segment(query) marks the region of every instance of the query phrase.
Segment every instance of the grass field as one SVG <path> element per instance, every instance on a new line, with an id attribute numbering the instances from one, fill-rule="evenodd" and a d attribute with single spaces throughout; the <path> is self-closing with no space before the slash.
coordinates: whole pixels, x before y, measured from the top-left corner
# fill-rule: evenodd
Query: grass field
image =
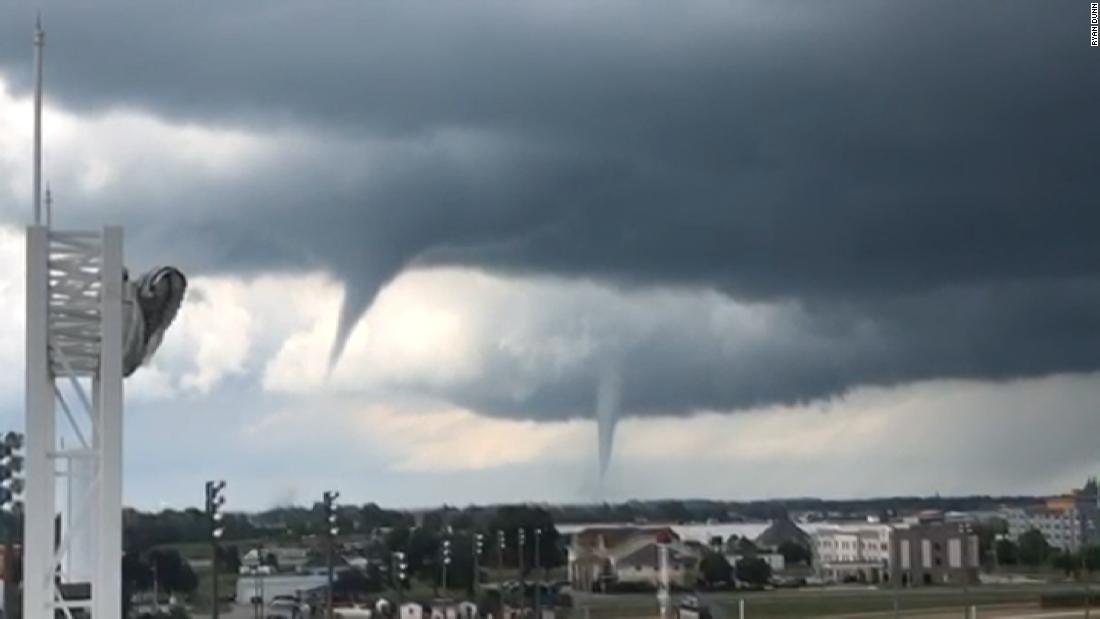
<path id="1" fill-rule="evenodd" d="M 738 603 L 743 599 L 745 603 L 745 617 L 753 619 L 785 619 L 799 617 L 839 617 L 852 615 L 884 613 L 889 617 L 894 609 L 894 594 L 888 590 L 846 590 L 805 589 L 746 593 L 725 592 L 700 595 L 700 600 L 709 607 L 715 619 L 735 619 L 738 615 Z M 1073 587 L 1056 586 L 990 587 L 984 586 L 965 591 L 961 589 L 933 588 L 898 592 L 898 608 L 901 614 L 938 608 L 948 612 L 954 609 L 962 616 L 964 606 L 978 606 L 980 617 L 982 608 L 1031 606 L 1036 608 L 1043 592 L 1077 590 Z M 575 606 L 569 613 L 569 619 L 620 619 L 654 617 L 658 614 L 655 597 L 643 595 L 583 595 L 576 599 Z"/>
<path id="2" fill-rule="evenodd" d="M 194 542 L 190 543 L 178 543 L 162 544 L 154 547 L 155 549 L 179 551 L 182 557 L 191 560 L 209 560 L 213 556 L 212 545 L 208 542 Z M 236 546 L 241 556 L 256 546 L 263 544 L 272 545 L 272 541 L 264 539 L 251 539 L 247 540 L 235 540 L 223 543 L 227 546 Z"/>

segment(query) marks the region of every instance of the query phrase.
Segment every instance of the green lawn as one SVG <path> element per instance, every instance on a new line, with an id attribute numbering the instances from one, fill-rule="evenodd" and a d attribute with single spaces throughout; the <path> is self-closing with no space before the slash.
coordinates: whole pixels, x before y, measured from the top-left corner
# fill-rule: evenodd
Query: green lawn
<path id="1" fill-rule="evenodd" d="M 785 619 L 797 617 L 824 617 L 857 613 L 891 612 L 893 608 L 893 593 L 888 590 L 846 591 L 805 589 L 742 593 L 728 592 L 701 594 L 700 599 L 712 609 L 715 619 L 730 619 L 738 616 L 738 600 L 745 599 L 745 616 L 752 619 Z M 1064 587 L 974 587 L 968 592 L 958 589 L 934 588 L 898 592 L 899 610 L 904 611 L 935 609 L 958 609 L 961 615 L 964 605 L 993 606 L 1038 604 L 1041 592 L 1068 589 Z M 579 595 L 575 607 L 570 613 L 571 619 L 618 619 L 653 617 L 657 615 L 656 599 L 651 595 L 632 594 L 628 595 Z"/>
<path id="2" fill-rule="evenodd" d="M 212 545 L 208 542 L 188 542 L 186 543 L 174 543 L 158 545 L 153 549 L 168 550 L 177 550 L 184 558 L 189 560 L 202 559 L 209 560 L 213 556 Z M 246 540 L 235 540 L 223 542 L 222 546 L 237 546 L 239 554 L 242 556 L 254 547 L 261 545 L 273 545 L 273 541 L 265 539 L 250 539 Z"/>

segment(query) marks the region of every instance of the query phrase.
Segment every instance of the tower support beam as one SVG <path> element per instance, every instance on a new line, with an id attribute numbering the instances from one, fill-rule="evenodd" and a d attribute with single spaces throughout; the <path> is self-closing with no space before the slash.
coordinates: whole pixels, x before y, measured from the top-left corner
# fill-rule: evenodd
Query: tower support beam
<path id="1" fill-rule="evenodd" d="M 50 576 L 54 545 L 55 482 L 53 461 L 50 456 L 56 445 L 56 422 L 53 379 L 49 359 L 48 307 L 49 287 L 49 245 L 48 230 L 42 226 L 29 226 L 27 230 L 26 358 L 26 446 L 25 467 L 26 471 L 24 535 L 24 618 L 31 619 L 54 616 L 51 607 L 54 584 Z"/>

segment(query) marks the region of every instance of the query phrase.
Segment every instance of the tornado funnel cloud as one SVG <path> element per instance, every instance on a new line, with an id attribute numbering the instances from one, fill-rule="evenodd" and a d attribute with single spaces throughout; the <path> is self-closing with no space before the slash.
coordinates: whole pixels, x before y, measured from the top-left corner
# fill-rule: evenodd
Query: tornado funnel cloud
<path id="1" fill-rule="evenodd" d="M 596 401 L 596 414 L 598 437 L 598 449 L 600 484 L 602 489 L 613 451 L 614 433 L 618 418 L 621 401 L 621 374 L 616 366 L 608 366 L 601 373 L 597 388 Z"/>
<path id="2" fill-rule="evenodd" d="M 343 354 L 348 342 L 355 327 L 374 301 L 382 285 L 375 285 L 367 286 L 354 284 L 351 279 L 345 279 L 344 294 L 338 318 L 337 326 L 328 361 L 328 371 L 331 372 Z"/>

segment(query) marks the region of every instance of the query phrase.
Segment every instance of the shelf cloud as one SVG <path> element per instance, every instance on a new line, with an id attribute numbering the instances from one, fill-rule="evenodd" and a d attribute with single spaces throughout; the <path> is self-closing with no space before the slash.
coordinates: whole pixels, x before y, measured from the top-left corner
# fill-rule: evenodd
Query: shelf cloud
<path id="1" fill-rule="evenodd" d="M 516 356 L 488 345 L 488 370 L 467 381 L 428 389 L 485 415 L 541 419 L 594 417 L 613 402 L 623 415 L 677 415 L 828 399 L 862 386 L 888 386 L 942 378 L 998 380 L 1097 370 L 1100 365 L 1100 252 L 1095 182 L 1100 84 L 1083 38 L 1079 12 L 1029 4 L 929 2 L 900 5 L 855 1 L 835 3 L 824 13 L 816 3 L 585 3 L 329 4 L 321 17 L 311 5 L 277 1 L 235 6 L 102 4 L 46 12 L 48 96 L 57 113 L 98 120 L 140 115 L 152 130 L 115 134 L 125 166 L 95 166 L 51 153 L 60 210 L 75 225 L 115 218 L 127 222 L 137 258 L 172 256 L 185 271 L 202 275 L 325 272 L 344 287 L 328 361 L 338 365 L 346 344 L 377 296 L 403 272 L 454 268 L 567 285 L 594 283 L 609 290 L 575 302 L 561 297 L 541 308 L 549 338 L 580 311 L 605 329 L 579 363 L 546 373 L 522 396 L 498 394 Z M 8 7 L 0 24 L 0 67 L 11 101 L 28 95 L 30 9 Z M 667 306 L 653 300 L 663 293 L 683 297 Z M 173 127 L 172 140 L 160 141 L 156 127 Z M 136 125 L 99 123 L 100 132 Z M 9 205 L 7 222 L 22 217 Z"/>

